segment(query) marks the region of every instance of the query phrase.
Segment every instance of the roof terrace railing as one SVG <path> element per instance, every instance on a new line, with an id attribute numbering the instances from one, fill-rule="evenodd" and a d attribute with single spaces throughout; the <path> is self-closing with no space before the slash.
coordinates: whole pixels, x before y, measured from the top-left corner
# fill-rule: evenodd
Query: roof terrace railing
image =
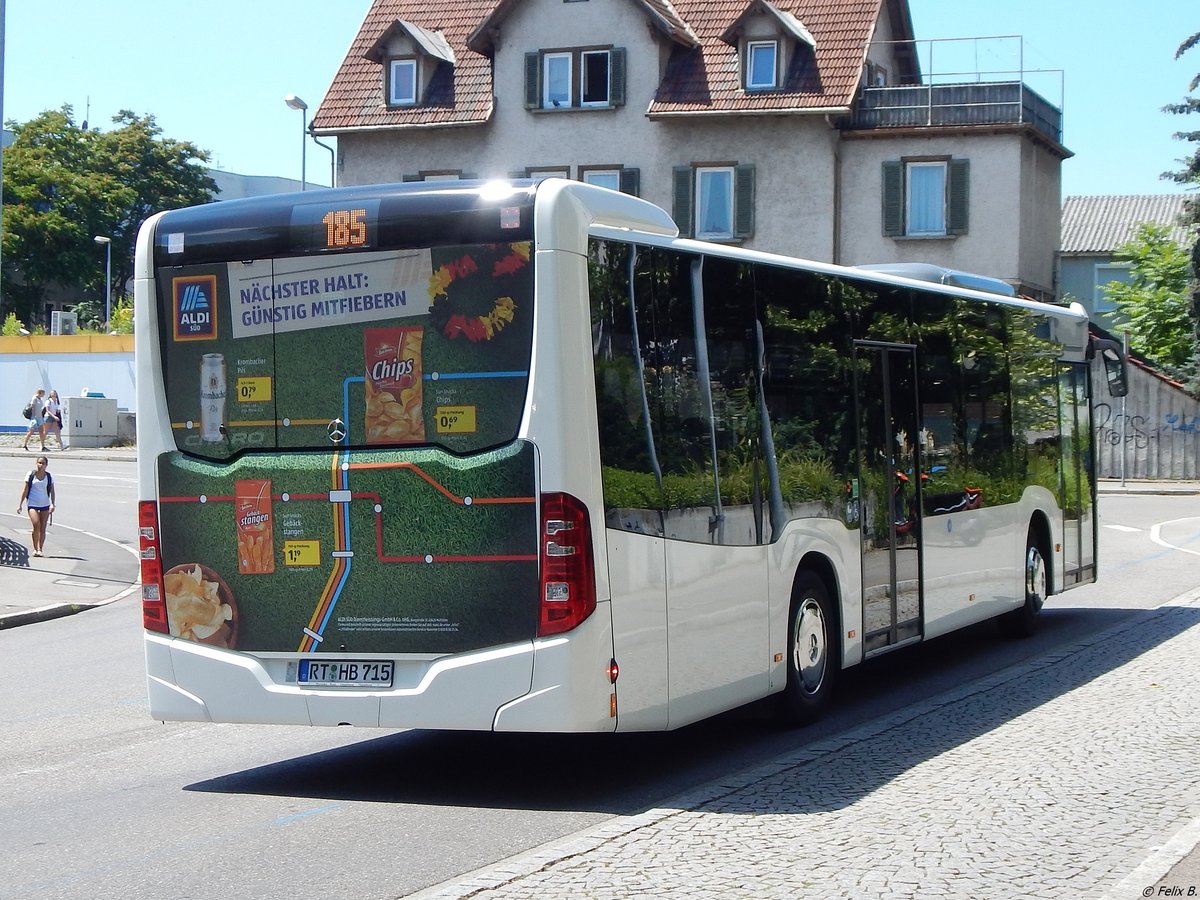
<path id="1" fill-rule="evenodd" d="M 1015 36 L 921 41 L 889 42 L 895 56 L 902 57 L 909 50 L 920 83 L 865 85 L 845 126 L 852 129 L 1027 124 L 1055 142 L 1062 142 L 1062 121 L 1061 100 L 1057 107 L 1025 83 L 1029 77 L 1045 82 L 1057 80 L 1058 94 L 1062 94 L 1062 70 L 1025 68 L 1022 38 Z M 996 58 L 998 50 L 1005 55 L 1000 64 L 1009 63 L 1009 68 L 983 69 L 979 64 L 981 54 Z M 934 70 L 933 45 L 941 52 L 942 71 Z M 928 45 L 927 62 L 922 66 L 920 45 Z M 971 51 L 975 64 L 965 55 L 964 49 Z M 944 67 L 949 56 L 952 66 Z"/>

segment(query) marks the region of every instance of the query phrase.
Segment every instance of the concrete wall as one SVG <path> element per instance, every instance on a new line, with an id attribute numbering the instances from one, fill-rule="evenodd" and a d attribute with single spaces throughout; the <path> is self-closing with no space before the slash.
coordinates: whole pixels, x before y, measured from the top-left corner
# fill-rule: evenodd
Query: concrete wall
<path id="1" fill-rule="evenodd" d="M 119 408 L 132 410 L 135 405 L 134 340 L 132 335 L 86 335 L 0 337 L 0 431 L 26 431 L 29 422 L 21 416 L 21 410 L 38 388 L 57 390 L 62 399 L 79 395 L 85 390 L 102 393 L 108 398 L 116 399 Z"/>
<path id="2" fill-rule="evenodd" d="M 1138 366 L 1129 365 L 1129 392 L 1127 398 L 1113 398 L 1107 395 L 1103 373 L 1098 362 L 1094 364 L 1093 379 L 1095 394 L 1095 440 L 1098 476 L 1104 478 L 1153 479 L 1200 479 L 1200 402 L 1188 395 L 1172 382 Z"/>

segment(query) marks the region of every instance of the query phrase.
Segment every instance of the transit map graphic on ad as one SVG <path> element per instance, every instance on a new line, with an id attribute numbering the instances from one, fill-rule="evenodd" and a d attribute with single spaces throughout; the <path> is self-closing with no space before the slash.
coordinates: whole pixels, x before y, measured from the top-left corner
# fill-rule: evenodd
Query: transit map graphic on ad
<path id="1" fill-rule="evenodd" d="M 536 631 L 538 583 L 534 448 L 516 437 L 524 407 L 532 340 L 532 263 L 527 242 L 198 265 L 161 271 L 159 289 L 177 323 L 163 339 L 165 388 L 178 449 L 158 460 L 161 538 L 169 625 L 173 634 L 212 645 L 264 652 L 455 652 L 529 638 Z M 189 330 L 182 318 L 203 293 L 212 327 Z"/>

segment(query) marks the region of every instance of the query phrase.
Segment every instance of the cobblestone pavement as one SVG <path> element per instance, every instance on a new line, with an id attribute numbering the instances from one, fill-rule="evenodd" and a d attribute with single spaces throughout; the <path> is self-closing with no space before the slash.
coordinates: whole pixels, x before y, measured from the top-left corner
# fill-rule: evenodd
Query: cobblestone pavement
<path id="1" fill-rule="evenodd" d="M 421 892 L 417 898 L 722 898 L 1114 898 L 1169 896 L 1153 886 L 1200 840 L 1200 595 L 1199 589 L 1053 656 L 1017 666 L 677 798 L 669 806 L 614 820 Z"/>

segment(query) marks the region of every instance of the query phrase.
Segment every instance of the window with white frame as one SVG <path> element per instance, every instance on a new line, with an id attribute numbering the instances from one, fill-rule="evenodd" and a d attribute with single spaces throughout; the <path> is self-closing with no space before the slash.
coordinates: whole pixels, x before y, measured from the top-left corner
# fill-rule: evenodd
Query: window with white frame
<path id="1" fill-rule="evenodd" d="M 695 198 L 695 236 L 704 239 L 727 239 L 733 237 L 733 213 L 734 191 L 732 166 L 701 168 L 696 169 Z"/>
<path id="2" fill-rule="evenodd" d="M 606 50 L 582 52 L 580 96 L 582 106 L 608 106 L 610 101 L 610 51 Z"/>
<path id="3" fill-rule="evenodd" d="M 551 167 L 527 168 L 524 173 L 524 177 L 538 181 L 550 178 L 569 178 L 569 167 L 564 166 L 562 167 Z"/>
<path id="4" fill-rule="evenodd" d="M 418 100 L 418 69 L 417 60 L 410 58 L 390 60 L 388 84 L 388 103 L 392 106 L 400 106 L 415 105 Z"/>
<path id="5" fill-rule="evenodd" d="M 746 86 L 748 90 L 772 89 L 778 87 L 778 43 L 774 41 L 750 41 L 747 45 Z"/>
<path id="6" fill-rule="evenodd" d="M 603 187 L 613 190 L 620 190 L 620 169 L 589 169 L 581 173 L 582 180 L 586 183 Z"/>
<path id="7" fill-rule="evenodd" d="M 611 108 L 624 104 L 624 90 L 625 52 L 623 48 L 587 48 L 526 53 L 525 78 L 525 106 L 530 109 L 554 109 Z"/>
<path id="8" fill-rule="evenodd" d="M 945 157 L 884 161 L 882 177 L 882 213 L 884 234 L 893 237 L 943 237 L 967 233 L 969 205 L 969 160 Z"/>
<path id="9" fill-rule="evenodd" d="M 572 81 L 572 53 L 548 53 L 543 56 L 542 108 L 553 108 L 570 107 L 572 99 L 571 89 Z"/>
<path id="10" fill-rule="evenodd" d="M 945 161 L 911 162 L 905 168 L 906 186 L 905 184 L 907 234 L 914 236 L 946 234 L 946 177 L 947 167 Z"/>
<path id="11" fill-rule="evenodd" d="M 756 168 L 751 164 L 724 163 L 681 166 L 674 169 L 674 193 L 673 216 L 682 234 L 710 240 L 736 240 L 750 237 L 754 230 L 755 182 Z"/>
<path id="12" fill-rule="evenodd" d="M 640 189 L 640 170 L 635 168 L 628 168 L 615 165 L 586 165 L 577 167 L 577 178 L 586 183 L 592 184 L 635 196 L 639 195 Z"/>

